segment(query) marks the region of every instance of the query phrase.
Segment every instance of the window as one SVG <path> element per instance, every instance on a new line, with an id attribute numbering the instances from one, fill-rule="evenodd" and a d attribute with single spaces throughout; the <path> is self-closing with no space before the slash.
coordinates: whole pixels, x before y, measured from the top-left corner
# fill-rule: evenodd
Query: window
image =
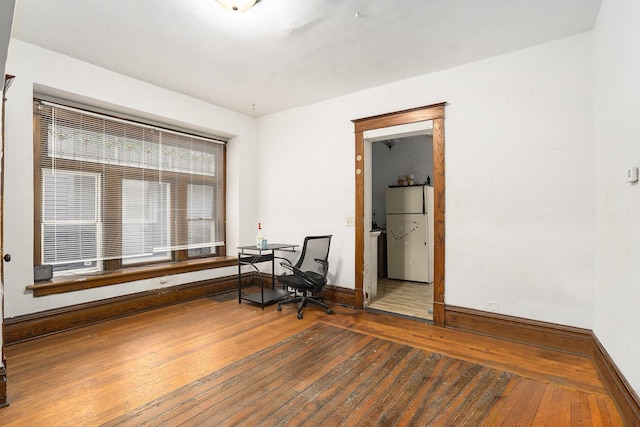
<path id="1" fill-rule="evenodd" d="M 220 141 L 187 134 L 35 99 L 35 152 L 36 184 L 36 216 L 35 263 L 52 264 L 56 275 L 87 273 L 171 261 L 183 261 L 193 258 L 225 255 L 224 216 L 224 171 L 225 145 Z"/>
<path id="2" fill-rule="evenodd" d="M 42 231 L 43 263 L 54 265 L 54 271 L 96 271 L 100 256 L 101 226 L 98 205 L 98 201 L 100 197 L 100 175 L 83 173 L 45 170 L 42 175 L 43 182 L 42 215 L 41 227 Z"/>
<path id="3" fill-rule="evenodd" d="M 167 249 L 170 245 L 170 228 L 169 224 L 170 214 L 170 187 L 168 183 L 129 179 L 122 179 L 122 247 L 123 265 L 144 262 L 171 260 L 171 255 Z"/>
<path id="4" fill-rule="evenodd" d="M 192 244 L 188 254 L 191 256 L 202 256 L 211 254 L 211 248 L 207 242 L 216 240 L 215 231 L 214 198 L 214 190 L 213 186 L 198 185 L 190 184 L 188 187 L 187 211 L 189 240 Z"/>

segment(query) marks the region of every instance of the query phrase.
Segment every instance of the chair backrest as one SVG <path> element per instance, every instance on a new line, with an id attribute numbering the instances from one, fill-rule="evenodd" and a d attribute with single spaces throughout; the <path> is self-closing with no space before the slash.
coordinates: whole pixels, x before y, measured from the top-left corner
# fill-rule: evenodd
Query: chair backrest
<path id="1" fill-rule="evenodd" d="M 302 252 L 300 257 L 296 263 L 296 267 L 304 272 L 309 271 L 314 272 L 326 277 L 328 270 L 328 258 L 330 243 L 332 235 L 325 235 L 323 236 L 306 236 L 304 242 Z M 324 262 L 317 262 L 316 259 L 322 260 Z"/>

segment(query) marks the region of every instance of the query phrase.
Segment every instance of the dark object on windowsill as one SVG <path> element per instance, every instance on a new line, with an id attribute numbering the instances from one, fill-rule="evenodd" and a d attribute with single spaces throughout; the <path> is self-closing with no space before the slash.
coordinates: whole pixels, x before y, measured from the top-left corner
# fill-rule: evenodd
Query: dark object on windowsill
<path id="1" fill-rule="evenodd" d="M 51 265 L 35 265 L 34 268 L 34 282 L 47 281 L 52 280 L 53 269 Z"/>

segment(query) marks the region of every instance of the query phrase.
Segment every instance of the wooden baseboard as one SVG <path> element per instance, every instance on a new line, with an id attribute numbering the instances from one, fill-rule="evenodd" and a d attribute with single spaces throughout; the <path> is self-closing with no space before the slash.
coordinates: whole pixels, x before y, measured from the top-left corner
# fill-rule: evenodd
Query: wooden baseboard
<path id="1" fill-rule="evenodd" d="M 621 413 L 623 419 L 627 421 L 625 425 L 640 425 L 640 399 L 620 371 L 596 336 L 592 334 L 594 346 L 593 360 L 600 374 L 600 376 Z"/>
<path id="2" fill-rule="evenodd" d="M 345 288 L 333 285 L 326 285 L 321 293 L 322 296 L 328 301 L 329 301 L 351 307 L 355 307 L 355 296 L 354 289 Z"/>
<path id="3" fill-rule="evenodd" d="M 626 426 L 638 425 L 640 418 L 640 400 L 595 335 L 590 330 L 555 324 L 476 310 L 452 306 L 445 306 L 445 327 L 459 330 L 536 346 L 548 349 L 566 352 L 592 358 L 595 366 L 612 399 L 618 408 Z"/>
<path id="4" fill-rule="evenodd" d="M 138 313 L 157 308 L 209 296 L 218 293 L 230 290 L 237 289 L 237 275 L 153 290 L 55 309 L 4 319 L 4 336 L 5 346 L 36 338 L 46 335 Z M 258 283 L 254 274 L 243 274 L 243 286 Z"/>
<path id="5" fill-rule="evenodd" d="M 587 356 L 591 356 L 593 347 L 592 334 L 590 330 L 549 323 L 511 316 L 471 309 L 447 305 L 445 309 L 445 327 L 523 343 L 549 349 Z"/>

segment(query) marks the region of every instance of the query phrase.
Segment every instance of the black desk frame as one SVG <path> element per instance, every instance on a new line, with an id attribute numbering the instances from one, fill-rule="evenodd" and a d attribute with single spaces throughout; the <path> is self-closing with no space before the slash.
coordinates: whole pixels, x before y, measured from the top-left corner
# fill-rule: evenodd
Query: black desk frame
<path id="1" fill-rule="evenodd" d="M 256 245 L 238 247 L 238 304 L 244 300 L 259 304 L 264 311 L 264 305 L 282 298 L 290 296 L 290 292 L 286 289 L 276 289 L 275 286 L 275 251 L 295 252 L 295 248 L 300 245 L 292 244 L 273 243 L 268 245 L 266 249 L 259 249 Z M 253 267 L 258 274 L 260 281 L 261 292 L 248 295 L 242 295 L 242 265 L 248 265 Z M 263 275 L 256 265 L 263 262 L 271 262 L 271 287 L 265 289 Z"/>

